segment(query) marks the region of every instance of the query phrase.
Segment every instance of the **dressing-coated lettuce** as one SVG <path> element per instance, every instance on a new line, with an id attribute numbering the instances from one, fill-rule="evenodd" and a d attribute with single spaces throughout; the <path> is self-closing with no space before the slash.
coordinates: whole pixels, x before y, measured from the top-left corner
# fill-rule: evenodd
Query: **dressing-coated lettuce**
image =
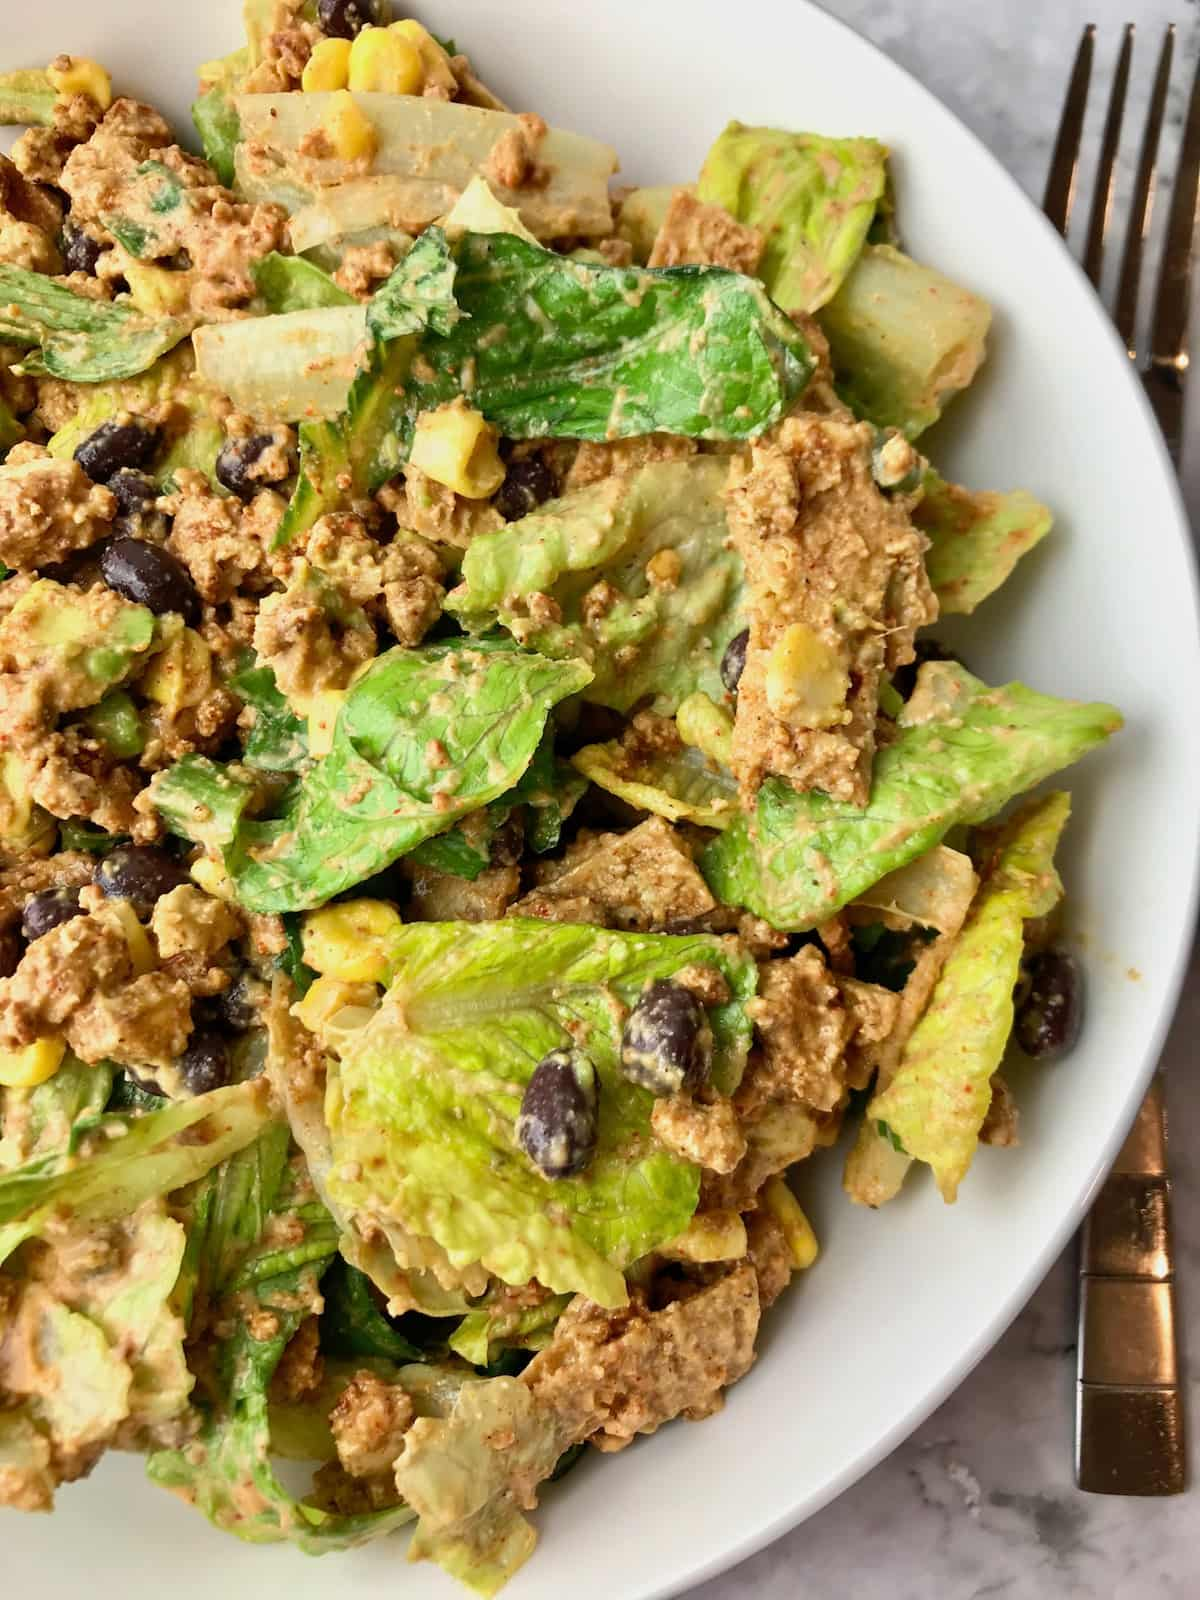
<path id="1" fill-rule="evenodd" d="M 241 904 L 258 911 L 295 911 L 319 905 L 515 787 L 537 753 L 551 707 L 588 682 L 588 668 L 578 661 L 555 662 L 498 640 L 474 644 L 448 643 L 388 651 L 352 686 L 338 716 L 330 753 L 310 764 L 285 795 L 279 815 L 266 819 L 244 816 L 256 792 L 252 780 L 205 757 L 188 756 L 155 780 L 154 800 L 171 830 L 209 848 L 221 848 Z"/>
<path id="2" fill-rule="evenodd" d="M 513 918 L 499 923 L 412 924 L 397 932 L 387 950 L 394 978 L 380 1010 L 341 1045 L 340 1068 L 331 1068 L 326 1110 L 333 1147 L 327 1186 L 337 1207 L 366 1224 L 377 1216 L 437 1241 L 457 1268 L 477 1262 L 514 1286 L 534 1278 L 557 1293 L 579 1290 L 604 1305 L 619 1306 L 627 1298 L 622 1269 L 686 1227 L 698 1200 L 698 1170 L 653 1144 L 649 1137 L 650 1095 L 623 1077 L 617 1064 L 623 1012 L 651 981 L 700 963 L 722 972 L 732 998 L 709 1012 L 715 1040 L 714 1081 L 729 1088 L 739 1079 L 750 1039 L 744 1004 L 756 986 L 755 965 L 714 938 L 624 934 L 591 927 Z M 522 1088 L 548 1051 L 572 1043 L 588 1051 L 600 1077 L 598 1146 L 590 1166 L 578 1177 L 548 1182 L 515 1143 Z"/>
<path id="3" fill-rule="evenodd" d="M 0 340 L 36 348 L 22 360 L 22 371 L 78 383 L 107 383 L 141 374 L 188 335 L 190 324 L 182 318 L 144 316 L 127 305 L 100 301 L 79 293 L 45 275 L 0 263 Z"/>
<path id="4" fill-rule="evenodd" d="M 969 490 L 947 481 L 931 469 L 924 473 L 922 498 L 912 517 L 932 542 L 925 563 L 942 614 L 969 614 L 1008 578 L 1019 560 L 1048 534 L 1054 522 L 1051 512 L 1026 491 L 997 492 Z"/>
<path id="5" fill-rule="evenodd" d="M 991 867 L 937 982 L 929 1005 L 912 1031 L 891 1081 L 870 1100 L 866 1117 L 885 1124 L 908 1156 L 930 1164 L 944 1199 L 952 1203 L 972 1160 L 992 1095 L 991 1076 L 1001 1064 L 1014 1019 L 1013 994 L 1024 949 L 1024 920 L 1048 915 L 1061 896 L 1061 884 L 1053 865 L 1054 850 L 1070 812 L 1069 796 L 1058 792 L 1030 805 L 1011 820 L 1000 835 Z"/>
<path id="6" fill-rule="evenodd" d="M 936 662 L 923 666 L 915 693 L 904 708 L 896 739 L 877 755 L 870 803 L 861 811 L 814 792 L 798 793 L 782 780 L 770 780 L 760 789 L 754 814 L 741 817 L 702 854 L 700 865 L 715 895 L 725 903 L 742 905 L 783 929 L 815 927 L 877 880 L 932 848 L 957 823 L 979 823 L 994 815 L 1009 800 L 1075 761 L 1121 726 L 1120 714 L 1110 705 L 1053 699 L 1017 683 L 991 689 L 956 663 Z"/>
<path id="7" fill-rule="evenodd" d="M 589 781 L 633 806 L 673 822 L 690 821 L 703 826 L 722 829 L 730 825 L 738 813 L 737 784 L 730 773 L 707 758 L 699 749 L 682 744 L 675 750 L 632 750 L 619 740 L 602 744 L 585 746 L 572 757 L 573 764 Z"/>
<path id="8" fill-rule="evenodd" d="M 879 427 L 895 426 L 912 440 L 935 422 L 950 399 L 970 384 L 984 358 L 991 313 L 987 302 L 889 245 L 868 245 L 835 297 L 821 310 L 820 323 L 829 340 L 838 388 L 856 413 Z"/>
<path id="9" fill-rule="evenodd" d="M 860 254 L 887 183 L 887 149 L 872 138 L 836 138 L 748 126 L 734 120 L 723 130 L 706 157 L 697 189 L 700 200 L 721 205 L 741 222 L 760 228 L 765 238 L 759 274 L 774 300 L 789 312 L 814 312 L 833 296 Z"/>
<path id="10" fill-rule="evenodd" d="M 446 607 L 477 632 L 499 622 L 524 644 L 555 657 L 586 659 L 594 675 L 583 697 L 624 712 L 648 694 L 669 710 L 697 688 L 721 698 L 720 663 L 724 648 L 741 627 L 742 562 L 729 543 L 722 497 L 729 464 L 722 458 L 700 457 L 649 464 L 628 477 L 611 477 L 568 494 L 510 525 L 474 539 L 464 556 L 461 583 L 448 597 Z M 678 564 L 670 583 L 656 582 L 650 562 L 661 551 L 671 551 Z M 536 595 L 550 595 L 562 616 L 554 621 L 529 602 Z M 601 605 L 591 592 L 602 582 L 608 586 Z"/>

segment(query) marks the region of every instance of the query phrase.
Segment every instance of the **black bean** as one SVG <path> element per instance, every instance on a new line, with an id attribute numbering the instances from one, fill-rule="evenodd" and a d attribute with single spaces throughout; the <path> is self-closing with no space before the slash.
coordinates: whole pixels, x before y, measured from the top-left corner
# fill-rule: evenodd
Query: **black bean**
<path id="1" fill-rule="evenodd" d="M 254 980 L 242 973 L 223 991 L 212 997 L 210 1004 L 213 1023 L 219 1030 L 232 1034 L 243 1033 L 255 1023 L 258 1013 L 253 997 Z"/>
<path id="2" fill-rule="evenodd" d="M 749 635 L 749 629 L 744 629 L 732 638 L 726 648 L 720 664 L 720 674 L 723 685 L 730 694 L 736 693 L 745 667 Z"/>
<path id="3" fill-rule="evenodd" d="M 73 456 L 88 476 L 97 483 L 106 483 L 122 468 L 141 468 L 148 464 L 157 450 L 160 439 L 159 430 L 139 420 L 120 421 L 112 419 L 103 423 L 76 448 Z"/>
<path id="4" fill-rule="evenodd" d="M 915 645 L 915 656 L 913 661 L 897 669 L 892 678 L 892 685 L 905 701 L 911 697 L 920 667 L 928 662 L 943 661 L 962 663 L 959 655 L 934 639 L 918 639 Z"/>
<path id="5" fill-rule="evenodd" d="M 21 923 L 21 932 L 26 940 L 33 941 L 81 914 L 79 889 L 62 887 L 42 891 L 32 896 L 24 905 Z"/>
<path id="6" fill-rule="evenodd" d="M 130 900 L 139 916 L 149 916 L 159 898 L 187 881 L 187 876 L 177 861 L 161 847 L 150 845 L 124 845 L 105 856 L 95 869 L 94 879 L 107 897 Z"/>
<path id="7" fill-rule="evenodd" d="M 711 1060 L 712 1038 L 703 1007 L 690 990 L 667 980 L 656 980 L 646 989 L 626 1020 L 621 1043 L 621 1069 L 626 1078 L 660 1096 L 700 1088 L 707 1081 Z"/>
<path id="8" fill-rule="evenodd" d="M 1024 970 L 1025 988 L 1015 1019 L 1015 1037 L 1020 1048 L 1026 1055 L 1044 1060 L 1057 1059 L 1070 1051 L 1078 1039 L 1083 1017 L 1083 978 L 1081 969 L 1074 955 L 1060 947 L 1051 947 L 1037 953 L 1026 962 Z"/>
<path id="9" fill-rule="evenodd" d="M 285 458 L 284 471 L 267 473 L 260 466 L 262 455 L 277 443 L 272 434 L 264 433 L 241 439 L 228 439 L 217 457 L 215 468 L 216 475 L 221 484 L 241 499 L 248 501 L 261 489 L 269 484 L 283 481 L 293 471 L 293 462 Z"/>
<path id="10" fill-rule="evenodd" d="M 368 0 L 318 0 L 317 13 L 319 25 L 325 34 L 332 37 L 351 39 L 376 20 L 376 7 Z"/>
<path id="11" fill-rule="evenodd" d="M 178 1062 L 179 1073 L 186 1088 L 195 1096 L 226 1086 L 230 1080 L 230 1063 L 225 1041 L 216 1032 L 203 1031 L 193 1033 L 187 1049 Z"/>
<path id="12" fill-rule="evenodd" d="M 139 539 L 123 536 L 112 541 L 105 549 L 100 560 L 100 570 L 106 585 L 128 600 L 145 605 L 154 613 L 179 612 L 187 618 L 194 617 L 198 608 L 198 595 L 188 570 L 168 550 Z"/>
<path id="13" fill-rule="evenodd" d="M 504 481 L 492 502 L 507 521 L 517 520 L 529 514 L 546 501 L 555 497 L 558 491 L 558 484 L 552 471 L 540 456 L 528 456 L 510 464 Z"/>
<path id="14" fill-rule="evenodd" d="M 158 496 L 158 490 L 152 479 L 143 472 L 130 468 L 122 468 L 109 479 L 107 486 L 116 498 L 119 514 L 125 516 L 137 516 L 150 509 Z"/>
<path id="15" fill-rule="evenodd" d="M 586 1168 L 595 1152 L 598 1090 L 594 1065 L 582 1051 L 564 1048 L 550 1052 L 539 1064 L 526 1086 L 516 1127 L 517 1142 L 544 1176 L 553 1179 L 574 1176 Z"/>
<path id="16" fill-rule="evenodd" d="M 10 977 L 15 971 L 23 955 L 23 944 L 18 925 L 11 924 L 0 931 L 0 978 Z"/>
<path id="17" fill-rule="evenodd" d="M 62 235 L 62 254 L 65 273 L 81 272 L 90 275 L 94 275 L 102 248 L 101 242 L 69 220 L 64 223 Z"/>

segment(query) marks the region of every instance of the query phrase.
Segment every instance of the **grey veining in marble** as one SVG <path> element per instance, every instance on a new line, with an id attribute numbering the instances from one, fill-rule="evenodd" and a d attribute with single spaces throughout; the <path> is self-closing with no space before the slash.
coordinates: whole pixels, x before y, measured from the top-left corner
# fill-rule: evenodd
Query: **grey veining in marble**
<path id="1" fill-rule="evenodd" d="M 1135 1600 L 1196 1600 L 1200 1595 L 1200 1483 L 1184 1496 L 1154 1502 L 1082 1495 L 1073 1488 L 1071 1455 L 1075 1336 L 1075 1265 L 1071 1253 L 1061 1259 L 1008 1333 L 948 1402 L 892 1456 L 822 1512 L 752 1560 L 693 1592 L 691 1600 Z M 1100 31 L 1099 74 L 1111 72 L 1121 22 L 1138 23 L 1140 64 L 1130 95 L 1130 129 L 1139 125 L 1161 30 L 1171 20 L 1179 25 L 1179 49 L 1189 70 L 1200 47 L 1200 6 L 1180 0 L 825 0 L 826 8 L 870 38 L 933 90 L 972 127 L 1031 194 L 1040 197 L 1071 57 L 1084 22 L 1095 21 Z M 1200 959 L 1198 955 L 1167 1050 L 1177 1260 L 1185 1350 L 1191 1349 L 1189 1400 L 1195 1465 L 1200 1421 L 1200 1110 L 1196 1052 L 1200 1029 Z M 1194 405 L 1183 477 L 1193 518 L 1200 518 L 1200 405 Z M 1188 73 L 1178 61 L 1167 129 L 1173 147 L 1182 121 Z M 1134 140 L 1128 138 L 1122 185 L 1129 183 Z"/>

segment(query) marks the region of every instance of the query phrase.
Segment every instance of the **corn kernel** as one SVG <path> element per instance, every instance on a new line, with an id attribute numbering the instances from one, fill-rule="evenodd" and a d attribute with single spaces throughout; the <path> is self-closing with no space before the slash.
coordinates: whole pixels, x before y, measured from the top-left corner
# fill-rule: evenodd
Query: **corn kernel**
<path id="1" fill-rule="evenodd" d="M 346 698 L 346 690 L 328 690 L 315 694 L 307 712 L 308 749 L 311 757 L 318 758 L 328 755 L 331 749 L 338 716 Z"/>
<path id="2" fill-rule="evenodd" d="M 773 648 L 767 664 L 765 688 L 768 705 L 776 714 L 797 725 L 816 728 L 833 726 L 845 722 L 849 716 L 845 703 L 849 690 L 849 677 L 844 663 L 831 647 L 804 623 L 794 623 L 785 629 Z"/>
<path id="3" fill-rule="evenodd" d="M 685 1231 L 663 1248 L 660 1253 L 669 1258 L 701 1263 L 741 1259 L 749 1247 L 744 1219 L 735 1211 L 717 1210 L 694 1216 Z"/>
<path id="4" fill-rule="evenodd" d="M 329 1049 L 336 1053 L 346 1036 L 369 1022 L 379 1005 L 379 991 L 373 983 L 349 983 L 326 975 L 315 980 L 304 997 L 292 1007 L 292 1014 Z"/>
<path id="5" fill-rule="evenodd" d="M 308 914 L 303 925 L 303 956 L 306 964 L 323 975 L 349 983 L 385 982 L 390 974 L 390 961 L 386 951 L 387 944 L 402 924 L 398 912 L 386 902 L 363 898 L 330 906 Z"/>
<path id="6" fill-rule="evenodd" d="M 47 76 L 60 97 L 66 99 L 76 95 L 86 95 L 103 111 L 107 111 L 113 103 L 112 81 L 108 72 L 96 62 L 88 58 L 59 55 L 48 67 Z"/>
<path id="7" fill-rule="evenodd" d="M 319 42 L 314 48 L 302 73 L 301 86 L 305 92 L 333 91 L 347 88 L 349 81 L 349 67 L 351 51 L 351 41 L 339 38 L 328 38 Z"/>
<path id="8" fill-rule="evenodd" d="M 422 24 L 411 18 L 398 21 L 390 25 L 387 31 L 410 42 L 417 50 L 421 63 L 424 86 L 447 91 L 452 97 L 457 93 L 458 85 L 447 53 Z"/>
<path id="9" fill-rule="evenodd" d="M 130 258 L 122 269 L 129 286 L 131 301 L 136 308 L 150 315 L 175 315 L 187 310 L 190 298 L 191 282 L 190 274 L 135 261 Z"/>
<path id="10" fill-rule="evenodd" d="M 498 436 L 478 411 L 458 401 L 418 415 L 410 455 L 410 462 L 429 477 L 469 499 L 486 499 L 499 488 L 505 477 L 505 468 L 498 454 Z"/>
<path id="11" fill-rule="evenodd" d="M 53 1036 L 39 1039 L 24 1048 L 15 1050 L 0 1050 L 0 1085 L 10 1088 L 32 1088 L 49 1080 L 58 1071 L 65 1053 L 65 1043 L 60 1037 Z"/>
<path id="12" fill-rule="evenodd" d="M 420 51 L 407 37 L 388 28 L 366 27 L 356 36 L 350 49 L 348 73 L 349 88 L 355 92 L 379 92 L 411 95 L 420 93 L 424 76 Z"/>
<path id="13" fill-rule="evenodd" d="M 370 120 L 348 90 L 339 90 L 331 96 L 329 105 L 321 119 L 321 125 L 331 144 L 335 155 L 345 162 L 369 161 L 373 158 L 378 144 L 376 132 Z"/>
<path id="14" fill-rule="evenodd" d="M 233 882 L 222 861 L 215 857 L 205 855 L 198 858 L 189 869 L 193 881 L 206 893 L 215 898 L 228 902 L 234 902 L 236 898 Z"/>
<path id="15" fill-rule="evenodd" d="M 795 1268 L 802 1270 L 811 1267 L 816 1260 L 819 1252 L 818 1242 L 811 1226 L 797 1199 L 784 1179 L 777 1176 L 769 1180 L 763 1191 L 763 1198 L 768 1209 L 782 1226 Z"/>

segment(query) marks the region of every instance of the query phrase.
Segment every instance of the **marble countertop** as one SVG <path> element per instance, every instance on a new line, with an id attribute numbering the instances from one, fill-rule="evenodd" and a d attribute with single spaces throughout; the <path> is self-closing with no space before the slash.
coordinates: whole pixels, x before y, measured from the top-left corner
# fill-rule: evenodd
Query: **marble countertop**
<path id="1" fill-rule="evenodd" d="M 1185 1496 L 1151 1501 L 1084 1495 L 1075 1490 L 1072 1472 L 1076 1285 L 1074 1250 L 1060 1259 L 1020 1317 L 957 1392 L 894 1454 L 824 1510 L 756 1557 L 691 1593 L 698 1600 L 991 1600 L 1192 1600 L 1200 1591 L 1200 1480 Z M 1200 48 L 1200 5 L 1179 0 L 900 0 L 824 0 L 825 7 L 879 45 L 942 98 L 986 143 L 1032 195 L 1040 197 L 1070 63 L 1083 24 L 1093 20 L 1099 29 L 1098 73 L 1112 70 L 1120 23 L 1138 22 L 1140 63 L 1131 91 L 1126 140 L 1131 158 L 1162 29 L 1170 21 L 1179 25 L 1178 47 L 1189 70 Z M 1200 1098 L 1193 1089 L 1194 1042 L 1200 1034 L 1200 957 L 1198 953 L 1166 1052 L 1180 1312 L 1184 1350 L 1191 1349 L 1189 1396 L 1194 1479 L 1200 1457 L 1194 1442 L 1200 1435 L 1200 1171 L 1190 1157 L 1200 1146 Z M 1194 521 L 1200 517 L 1200 410 L 1194 406 L 1182 476 Z M 1189 75 L 1177 56 L 1167 138 L 1178 137 Z"/>

